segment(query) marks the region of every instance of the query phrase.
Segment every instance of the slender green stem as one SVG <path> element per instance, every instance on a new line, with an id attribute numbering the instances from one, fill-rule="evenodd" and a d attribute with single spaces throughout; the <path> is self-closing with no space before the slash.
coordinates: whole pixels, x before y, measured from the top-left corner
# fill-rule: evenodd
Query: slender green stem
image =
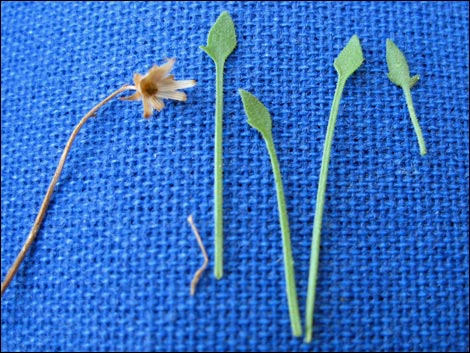
<path id="1" fill-rule="evenodd" d="M 284 262 L 284 267 L 288 305 L 292 331 L 294 336 L 299 337 L 302 335 L 302 330 L 299 311 L 297 296 L 295 279 L 294 264 L 291 245 L 289 225 L 285 199 L 280 169 L 273 142 L 271 136 L 265 136 L 265 140 L 270 157 L 276 185 L 278 208 L 280 222 L 282 234 L 282 238 Z"/>
<path id="2" fill-rule="evenodd" d="M 311 342 L 312 338 L 314 309 L 319 258 L 321 230 L 327 180 L 331 149 L 334 134 L 334 130 L 338 113 L 339 105 L 346 80 L 340 76 L 338 81 L 330 114 L 324 146 L 321 168 L 317 193 L 315 214 L 312 239 L 309 278 L 308 285 L 306 309 L 306 335 L 305 342 Z"/>
<path id="3" fill-rule="evenodd" d="M 412 123 L 414 127 L 417 136 L 420 152 L 420 153 L 423 157 L 427 152 L 425 142 L 423 136 L 414 108 L 411 93 L 410 87 L 406 86 L 402 86 L 405 96 L 407 105 Z"/>
<path id="4" fill-rule="evenodd" d="M 223 274 L 223 191 L 223 83 L 224 61 L 216 62 L 216 95 L 215 126 L 215 137 L 214 160 L 214 212 L 215 234 L 215 261 L 214 274 L 217 279 L 222 278 Z"/>

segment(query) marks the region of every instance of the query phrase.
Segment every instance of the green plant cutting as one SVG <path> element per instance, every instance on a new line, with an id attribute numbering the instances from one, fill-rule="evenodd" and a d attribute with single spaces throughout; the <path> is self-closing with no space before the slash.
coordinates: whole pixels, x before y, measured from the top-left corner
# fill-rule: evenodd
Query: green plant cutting
<path id="1" fill-rule="evenodd" d="M 315 214 L 312 239 L 309 276 L 306 307 L 305 327 L 306 331 L 305 342 L 309 343 L 312 339 L 314 309 L 319 260 L 320 240 L 321 230 L 327 180 L 331 149 L 338 112 L 340 102 L 347 79 L 360 67 L 364 60 L 359 39 L 355 34 L 334 61 L 334 66 L 338 74 L 337 84 L 329 119 L 324 145 L 322 161 L 317 193 Z"/>
<path id="2" fill-rule="evenodd" d="M 292 255 L 291 243 L 289 225 L 283 186 L 278 159 L 276 153 L 272 136 L 272 122 L 270 114 L 266 107 L 254 96 L 245 90 L 240 89 L 239 91 L 248 120 L 248 124 L 260 132 L 265 142 L 270 158 L 276 186 L 278 209 L 281 229 L 284 261 L 284 268 L 289 312 L 292 332 L 295 337 L 301 337 L 302 333 L 295 280 L 294 263 Z"/>
<path id="3" fill-rule="evenodd" d="M 225 61 L 235 48 L 237 44 L 235 29 L 234 24 L 228 12 L 224 11 L 218 18 L 213 26 L 209 31 L 207 45 L 199 47 L 210 56 L 215 63 L 216 75 L 216 96 L 215 119 L 215 128 L 214 169 L 214 217 L 215 229 L 214 233 L 215 245 L 215 257 L 214 274 L 217 279 L 222 278 L 223 274 L 223 169 L 223 78 Z"/>
<path id="4" fill-rule="evenodd" d="M 421 76 L 417 75 L 410 77 L 409 68 L 407 61 L 404 55 L 396 45 L 389 39 L 386 40 L 386 59 L 389 71 L 388 76 L 393 83 L 402 88 L 404 93 L 411 120 L 417 137 L 421 156 L 426 155 L 427 151 L 421 128 L 417 118 L 413 104 L 411 93 L 411 88 L 417 83 Z"/>

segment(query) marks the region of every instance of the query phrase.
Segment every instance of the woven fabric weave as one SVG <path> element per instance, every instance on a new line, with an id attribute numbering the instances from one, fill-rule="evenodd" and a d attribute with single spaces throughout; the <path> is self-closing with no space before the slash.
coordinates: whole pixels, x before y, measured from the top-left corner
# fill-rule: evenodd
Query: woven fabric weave
<path id="1" fill-rule="evenodd" d="M 166 108 L 145 121 L 141 102 L 112 101 L 84 126 L 73 146 L 36 241 L 2 300 L 1 351 L 469 351 L 469 259 L 468 255 L 469 139 L 468 2 L 1 2 L 1 273 L 3 279 L 29 232 L 67 140 L 81 116 L 122 84 L 132 82 L 133 72 L 145 73 L 152 65 L 176 56 L 175 78 L 197 80 L 197 86 L 187 90 L 187 103 L 167 102 Z M 243 88 L 257 96 L 269 109 L 273 118 L 273 135 L 281 167 L 288 209 L 302 322 L 304 315 L 315 199 L 324 139 L 336 82 L 333 61 L 354 33 L 361 39 L 365 62 L 347 83 L 339 111 L 332 152 L 323 223 L 313 342 L 309 345 L 291 335 L 283 272 L 281 238 L 274 185 L 268 154 L 259 133 L 248 126 L 237 90 Z M 192 298 L 189 294 L 189 283 L 203 259 L 186 219 L 192 213 L 212 261 L 213 257 L 213 169 L 215 70 L 212 60 L 197 47 L 206 44 L 208 31 L 223 10 L 229 11 L 235 24 L 239 46 L 225 63 L 224 166 L 225 276 L 217 282 L 211 263 Z M 411 93 L 428 148 L 428 155 L 422 158 L 401 89 L 387 79 L 385 39 L 391 38 L 407 57 L 411 73 L 422 77 Z"/>

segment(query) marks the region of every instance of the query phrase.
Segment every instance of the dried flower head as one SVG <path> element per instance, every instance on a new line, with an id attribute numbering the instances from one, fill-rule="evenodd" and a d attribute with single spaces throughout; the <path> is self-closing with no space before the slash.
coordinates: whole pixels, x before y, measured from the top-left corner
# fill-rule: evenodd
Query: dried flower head
<path id="1" fill-rule="evenodd" d="M 196 85 L 196 80 L 182 80 L 178 81 L 174 80 L 174 75 L 167 75 L 172 69 L 176 60 L 175 57 L 166 61 L 168 62 L 161 66 L 154 65 L 144 77 L 140 74 L 136 73 L 133 78 L 137 93 L 136 91 L 132 96 L 120 98 L 123 100 L 129 100 L 133 101 L 142 99 L 144 108 L 144 117 L 149 118 L 152 114 L 154 109 L 160 112 L 165 106 L 162 99 L 171 99 L 179 101 L 186 101 L 186 94 L 176 90 L 192 87 Z"/>

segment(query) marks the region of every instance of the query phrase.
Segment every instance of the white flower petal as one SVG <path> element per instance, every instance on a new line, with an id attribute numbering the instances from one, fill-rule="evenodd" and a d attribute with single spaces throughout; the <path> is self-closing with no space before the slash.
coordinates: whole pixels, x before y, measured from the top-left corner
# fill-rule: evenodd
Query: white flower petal
<path id="1" fill-rule="evenodd" d="M 150 118 L 153 112 L 153 109 L 152 104 L 150 99 L 144 97 L 143 99 L 144 111 L 144 117 L 146 118 Z"/>
<path id="2" fill-rule="evenodd" d="M 176 81 L 164 82 L 160 84 L 159 85 L 159 90 L 162 91 L 173 91 L 179 89 L 183 89 L 192 87 L 196 85 L 196 81 L 194 80 L 179 80 L 181 81 Z"/>
<path id="3" fill-rule="evenodd" d="M 159 91 L 156 95 L 157 97 L 162 98 L 175 100 L 180 101 L 186 101 L 186 95 L 184 92 L 174 91 Z"/>
<path id="4" fill-rule="evenodd" d="M 152 97 L 151 99 L 151 103 L 153 107 L 154 108 L 159 112 L 163 109 L 165 105 L 162 100 L 156 97 Z"/>

